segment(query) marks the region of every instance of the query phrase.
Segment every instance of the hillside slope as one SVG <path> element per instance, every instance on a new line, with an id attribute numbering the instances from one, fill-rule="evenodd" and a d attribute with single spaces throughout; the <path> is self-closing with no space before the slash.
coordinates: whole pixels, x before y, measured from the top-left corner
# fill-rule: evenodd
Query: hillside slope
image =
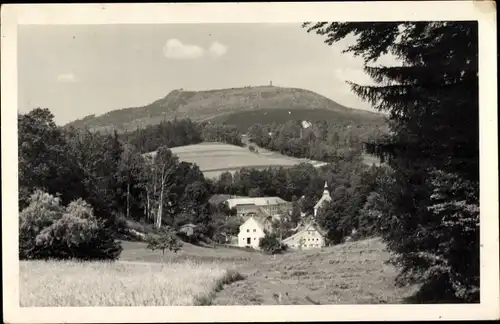
<path id="1" fill-rule="evenodd" d="M 174 90 L 165 97 L 143 107 L 130 108 L 115 110 L 99 116 L 91 115 L 65 125 L 80 128 L 86 127 L 93 130 L 108 130 L 126 131 L 159 123 L 164 120 L 170 120 L 176 118 L 190 118 L 196 121 L 204 121 L 238 112 L 258 110 L 281 110 L 304 109 L 311 110 L 320 109 L 334 111 L 344 114 L 355 116 L 356 119 L 373 119 L 380 115 L 365 111 L 347 108 L 325 97 L 311 91 L 301 89 L 270 86 L 259 86 L 255 87 L 234 88 L 204 91 L 194 91 Z"/>
<path id="2" fill-rule="evenodd" d="M 269 125 L 274 124 L 278 125 L 287 123 L 288 121 L 307 120 L 314 123 L 320 121 L 334 122 L 338 126 L 354 125 L 361 126 L 370 126 L 377 127 L 386 125 L 383 117 L 379 114 L 367 111 L 352 109 L 339 110 L 316 108 L 318 109 L 260 109 L 243 111 L 226 114 L 213 117 L 208 121 L 216 123 L 223 123 L 236 126 L 242 133 L 246 133 L 251 125 L 258 124 Z"/>
<path id="3" fill-rule="evenodd" d="M 418 289 L 418 285 L 399 287 L 394 283 L 398 270 L 393 266 L 385 262 L 391 257 L 384 243 L 378 238 L 356 241 L 325 248 L 291 252 L 266 258 L 255 258 L 237 268 L 247 279 L 230 285 L 216 295 L 213 305 L 302 305 L 365 304 L 392 304 L 405 303 L 405 299 L 413 294 Z"/>

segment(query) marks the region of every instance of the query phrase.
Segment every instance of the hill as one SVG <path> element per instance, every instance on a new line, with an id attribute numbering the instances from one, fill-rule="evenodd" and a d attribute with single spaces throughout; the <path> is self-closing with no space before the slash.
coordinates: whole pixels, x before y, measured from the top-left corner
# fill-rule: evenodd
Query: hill
<path id="1" fill-rule="evenodd" d="M 82 119 L 76 120 L 66 125 L 81 128 L 86 127 L 93 130 L 109 131 L 113 129 L 121 132 L 156 124 L 164 120 L 171 120 L 175 118 L 189 118 L 196 121 L 204 121 L 218 118 L 235 113 L 258 110 L 302 110 L 303 114 L 318 109 L 325 111 L 332 111 L 337 112 L 339 116 L 349 117 L 356 121 L 370 120 L 380 118 L 381 115 L 361 110 L 350 109 L 314 92 L 302 89 L 270 86 L 258 86 L 254 87 L 233 88 L 203 91 L 194 91 L 174 90 L 165 97 L 145 106 L 115 110 L 99 116 L 91 115 Z M 241 118 L 236 115 L 230 118 Z M 261 117 L 258 112 L 256 116 Z"/>

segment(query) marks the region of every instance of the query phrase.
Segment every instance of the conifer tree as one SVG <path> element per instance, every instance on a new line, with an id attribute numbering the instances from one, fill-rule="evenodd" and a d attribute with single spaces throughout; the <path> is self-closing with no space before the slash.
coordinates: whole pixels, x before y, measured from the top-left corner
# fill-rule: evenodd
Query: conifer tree
<path id="1" fill-rule="evenodd" d="M 422 287 L 414 300 L 421 302 L 454 302 L 458 301 L 477 302 L 479 298 L 479 240 L 478 185 L 479 163 L 478 78 L 478 22 L 449 22 L 386 22 L 304 23 L 302 27 L 325 37 L 325 43 L 330 45 L 347 37 L 355 36 L 355 43 L 343 51 L 364 58 L 364 71 L 374 80 L 374 85 L 362 85 L 349 82 L 354 93 L 388 115 L 391 132 L 384 140 L 366 144 L 368 150 L 384 158 L 393 170 L 390 185 L 386 187 L 390 212 L 384 211 L 384 238 L 395 257 L 394 262 L 401 267 L 400 283 L 421 283 Z M 399 59 L 396 65 L 382 66 L 378 60 L 388 53 Z M 450 178 L 467 188 L 451 186 Z"/>

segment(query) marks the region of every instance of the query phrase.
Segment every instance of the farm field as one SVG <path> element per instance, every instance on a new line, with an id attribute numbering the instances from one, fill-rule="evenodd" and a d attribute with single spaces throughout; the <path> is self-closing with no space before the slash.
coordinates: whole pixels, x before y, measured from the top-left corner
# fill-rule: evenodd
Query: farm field
<path id="1" fill-rule="evenodd" d="M 247 148 L 228 144 L 207 142 L 198 144 L 183 146 L 172 148 L 172 152 L 178 156 L 180 160 L 197 164 L 207 178 L 213 178 L 217 177 L 222 173 L 227 171 L 234 172 L 239 170 L 244 167 L 261 168 L 266 168 L 272 166 L 278 166 L 289 167 L 309 160 L 290 157 L 274 152 L 267 151 L 258 153 L 250 152 Z"/>
<path id="2" fill-rule="evenodd" d="M 380 239 L 369 239 L 316 250 L 288 252 L 274 257 L 255 251 L 222 246 L 204 247 L 184 243 L 182 250 L 177 253 L 145 250 L 145 242 L 123 242 L 123 251 L 119 261 L 114 263 L 99 262 L 93 263 L 32 261 L 20 263 L 21 306 L 78 306 L 211 305 L 352 304 L 400 303 L 415 291 L 416 287 L 395 287 L 396 269 L 384 263 L 390 257 Z M 176 281 L 169 280 L 175 275 Z"/>
<path id="3" fill-rule="evenodd" d="M 221 289 L 223 284 L 240 279 L 239 274 L 229 271 L 214 263 L 204 263 L 189 261 L 172 263 L 118 262 L 76 262 L 42 261 L 22 261 L 20 265 L 20 307 L 69 306 L 184 306 L 206 304 L 217 290 Z"/>

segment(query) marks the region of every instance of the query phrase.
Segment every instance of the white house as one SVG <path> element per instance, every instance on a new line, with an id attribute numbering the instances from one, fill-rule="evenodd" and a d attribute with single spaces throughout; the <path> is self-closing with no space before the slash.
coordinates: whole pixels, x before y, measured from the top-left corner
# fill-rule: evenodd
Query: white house
<path id="1" fill-rule="evenodd" d="M 310 223 L 306 225 L 296 233 L 289 237 L 282 240 L 282 243 L 287 245 L 289 249 L 295 250 L 321 248 L 325 246 L 325 234 L 314 222 L 310 222 Z"/>
<path id="2" fill-rule="evenodd" d="M 318 201 L 314 207 L 314 216 L 316 219 L 319 209 L 323 207 L 323 205 L 332 200 L 330 193 L 328 189 L 327 182 L 325 182 L 324 190 L 322 196 L 319 201 Z"/>
<path id="3" fill-rule="evenodd" d="M 238 241 L 238 247 L 251 247 L 255 249 L 259 249 L 259 244 L 260 238 L 265 237 L 265 230 L 270 230 L 271 224 L 263 218 L 255 217 L 252 216 L 245 221 L 239 228 Z"/>

